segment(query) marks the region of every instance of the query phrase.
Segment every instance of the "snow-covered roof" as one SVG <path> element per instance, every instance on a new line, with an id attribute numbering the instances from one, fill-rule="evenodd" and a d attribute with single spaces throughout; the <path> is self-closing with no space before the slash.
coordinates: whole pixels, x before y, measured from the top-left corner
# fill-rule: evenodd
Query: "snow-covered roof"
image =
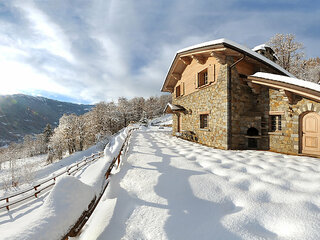
<path id="1" fill-rule="evenodd" d="M 169 107 L 171 110 L 172 111 L 185 111 L 185 108 L 179 105 L 175 105 L 175 104 L 168 103 L 165 108 L 164 111 L 165 113 Z"/>
<path id="2" fill-rule="evenodd" d="M 254 74 L 249 77 L 254 77 L 267 79 L 276 81 L 290 84 L 302 87 L 320 92 L 320 85 L 316 83 L 292 77 L 288 77 L 280 75 L 268 73 L 260 72 L 258 72 Z"/>
<path id="3" fill-rule="evenodd" d="M 260 44 L 262 45 L 259 45 L 253 48 L 252 51 L 256 51 L 255 52 L 259 50 L 266 50 L 266 48 L 268 48 L 272 49 L 269 45 L 265 44 Z"/>
<path id="4" fill-rule="evenodd" d="M 290 73 L 274 62 L 270 60 L 262 55 L 242 45 L 230 40 L 223 38 L 215 40 L 206 42 L 198 44 L 185 48 L 178 50 L 177 53 L 178 54 L 188 51 L 200 48 L 207 47 L 214 45 L 223 44 L 229 45 L 248 54 L 249 55 L 253 56 L 258 59 L 270 65 L 286 75 L 290 77 L 295 78 L 295 76 Z"/>

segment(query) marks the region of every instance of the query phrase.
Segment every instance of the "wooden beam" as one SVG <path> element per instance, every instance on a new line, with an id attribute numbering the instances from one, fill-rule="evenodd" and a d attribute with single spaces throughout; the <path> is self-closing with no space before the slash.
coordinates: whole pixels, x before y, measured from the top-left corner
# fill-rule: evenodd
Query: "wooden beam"
<path id="1" fill-rule="evenodd" d="M 170 91 L 172 93 L 174 91 L 174 87 L 167 86 L 166 89 Z"/>
<path id="2" fill-rule="evenodd" d="M 259 94 L 260 92 L 260 87 L 261 89 L 260 85 L 250 82 L 248 82 L 248 85 L 251 89 L 254 94 Z"/>
<path id="3" fill-rule="evenodd" d="M 206 63 L 207 58 L 202 55 L 192 55 L 191 57 L 196 60 L 199 64 L 203 64 L 202 65 Z"/>
<path id="4" fill-rule="evenodd" d="M 318 102 L 320 102 L 320 96 L 319 92 L 314 90 L 303 88 L 303 87 L 292 84 L 285 83 L 273 80 L 268 79 L 249 76 L 247 80 L 248 81 L 261 85 L 273 88 L 286 90 L 291 92 L 299 96 L 305 97 L 314 100 Z"/>
<path id="5" fill-rule="evenodd" d="M 222 52 L 228 49 L 224 47 L 222 48 L 217 48 L 212 50 L 212 52 Z"/>
<path id="6" fill-rule="evenodd" d="M 290 104 L 294 104 L 294 103 L 296 99 L 296 95 L 293 93 L 287 90 L 284 90 L 284 93 L 288 100 Z"/>
<path id="7" fill-rule="evenodd" d="M 190 65 L 192 61 L 192 58 L 187 56 L 183 57 L 180 57 L 180 60 L 186 65 Z"/>
<path id="8" fill-rule="evenodd" d="M 176 80 L 180 80 L 181 78 L 181 74 L 176 72 L 175 72 L 171 74 Z"/>

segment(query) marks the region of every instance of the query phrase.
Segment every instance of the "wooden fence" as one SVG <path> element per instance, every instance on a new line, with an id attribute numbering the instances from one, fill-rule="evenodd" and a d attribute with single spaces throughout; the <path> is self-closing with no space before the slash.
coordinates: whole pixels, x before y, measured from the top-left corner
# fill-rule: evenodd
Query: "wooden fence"
<path id="1" fill-rule="evenodd" d="M 66 174 L 70 175 L 75 173 L 85 166 L 102 157 L 104 152 L 100 152 L 92 155 L 76 163 L 70 165 L 63 171 L 56 174 L 51 177 L 41 181 L 31 187 L 9 195 L 4 197 L 0 198 L 0 203 L 5 202 L 0 205 L 0 209 L 5 208 L 9 211 L 11 206 L 16 204 L 27 200 L 31 198 L 37 198 L 39 193 L 50 188 L 54 187 L 57 178 L 62 175 Z M 94 197 L 89 205 L 87 210 L 83 212 L 81 216 L 78 220 L 74 225 L 70 227 L 71 230 L 63 238 L 64 240 L 78 235 L 79 232 L 88 220 L 91 215 L 98 204 L 106 189 L 109 183 L 109 177 L 114 166 L 117 163 L 119 167 L 121 155 L 125 154 L 128 148 L 129 139 L 132 133 L 136 128 L 129 129 L 129 131 L 123 144 L 122 145 L 120 150 L 116 157 L 113 159 L 105 173 L 105 177 L 106 181 L 98 197 Z"/>
<path id="2" fill-rule="evenodd" d="M 64 174 L 70 175 L 74 174 L 84 167 L 85 166 L 102 157 L 103 156 L 103 152 L 98 152 L 100 153 L 93 154 L 76 163 L 70 165 L 64 170 L 55 174 L 55 173 L 50 177 L 38 182 L 31 187 L 22 190 L 11 194 L 4 197 L 0 198 L 0 209 L 5 208 L 9 211 L 12 206 L 25 201 L 29 199 L 36 198 L 38 197 L 38 194 L 53 187 L 55 185 L 56 179 L 62 175 L 66 175 Z"/>
<path id="3" fill-rule="evenodd" d="M 118 163 L 118 167 L 121 159 L 121 155 L 125 154 L 128 148 L 129 140 L 133 130 L 136 130 L 136 128 L 133 129 L 130 129 L 126 138 L 117 156 L 113 159 L 108 168 L 105 174 L 106 182 L 105 186 L 102 189 L 98 197 L 99 198 L 95 197 L 94 198 L 89 205 L 87 210 L 83 212 L 81 216 L 68 233 L 68 234 L 63 237 L 62 239 L 64 240 L 68 240 L 68 237 L 73 237 L 77 236 L 80 231 L 85 224 L 89 219 L 98 204 L 104 193 L 109 183 L 109 177 L 113 168 L 116 163 Z"/>

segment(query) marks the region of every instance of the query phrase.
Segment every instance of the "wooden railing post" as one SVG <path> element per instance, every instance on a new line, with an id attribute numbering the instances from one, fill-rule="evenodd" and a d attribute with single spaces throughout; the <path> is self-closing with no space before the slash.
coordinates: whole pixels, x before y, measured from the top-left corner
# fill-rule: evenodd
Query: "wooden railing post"
<path id="1" fill-rule="evenodd" d="M 37 186 L 34 186 L 35 194 L 34 194 L 37 199 Z"/>
<path id="2" fill-rule="evenodd" d="M 118 160 L 118 168 L 120 164 L 120 158 L 121 152 L 120 152 L 117 158 Z"/>
<path id="3" fill-rule="evenodd" d="M 9 203 L 9 199 L 10 198 L 6 198 L 6 203 Z M 6 208 L 9 212 L 9 204 L 6 206 Z"/>

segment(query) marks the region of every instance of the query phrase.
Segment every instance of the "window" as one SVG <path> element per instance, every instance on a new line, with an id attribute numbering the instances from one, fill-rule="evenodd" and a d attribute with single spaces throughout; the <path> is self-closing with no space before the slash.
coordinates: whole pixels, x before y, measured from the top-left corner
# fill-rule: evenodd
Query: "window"
<path id="1" fill-rule="evenodd" d="M 182 96 L 181 95 L 180 85 L 176 87 L 176 97 Z"/>
<path id="2" fill-rule="evenodd" d="M 208 128 L 208 114 L 200 114 L 200 127 L 201 129 Z"/>
<path id="3" fill-rule="evenodd" d="M 204 86 L 204 85 L 208 84 L 208 70 L 206 69 L 198 73 L 198 87 Z"/>
<path id="4" fill-rule="evenodd" d="M 270 118 L 270 130 L 271 132 L 280 131 L 282 130 L 281 121 L 281 115 L 271 115 Z"/>

